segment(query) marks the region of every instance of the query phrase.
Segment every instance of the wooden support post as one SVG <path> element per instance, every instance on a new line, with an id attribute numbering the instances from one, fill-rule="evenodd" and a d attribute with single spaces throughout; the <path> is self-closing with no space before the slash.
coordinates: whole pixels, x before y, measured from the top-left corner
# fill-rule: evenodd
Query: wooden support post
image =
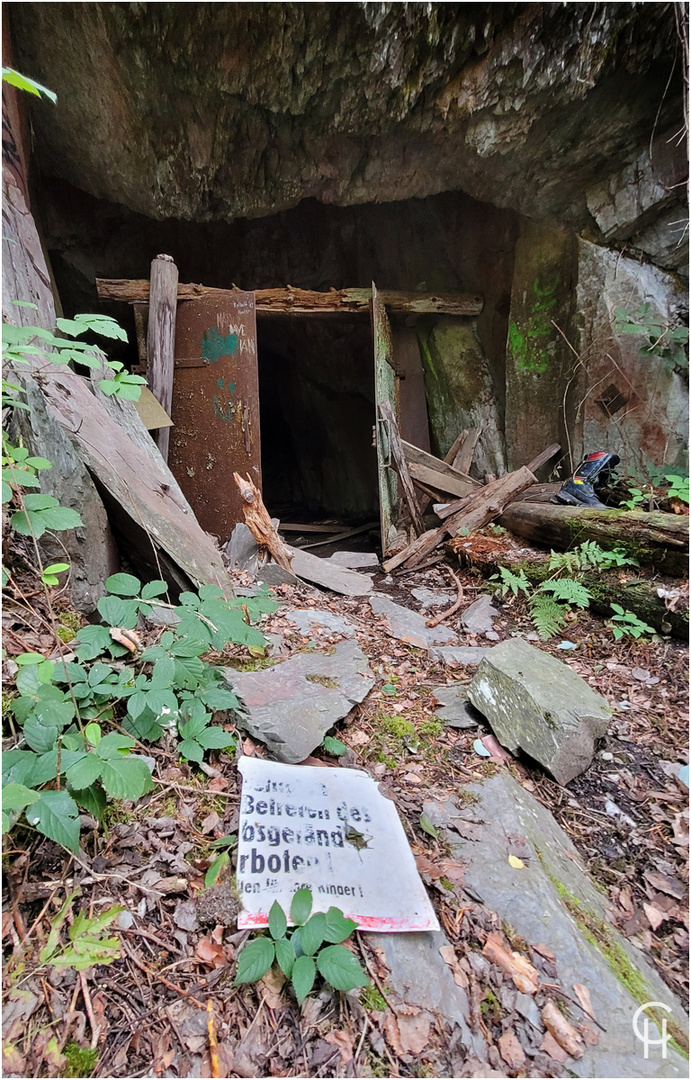
<path id="1" fill-rule="evenodd" d="M 147 337 L 147 379 L 150 390 L 169 416 L 171 412 L 172 401 L 178 282 L 178 270 L 171 255 L 158 255 L 151 264 L 148 332 Z M 165 461 L 167 461 L 170 429 L 166 427 L 155 430 L 154 438 Z"/>
<path id="2" fill-rule="evenodd" d="M 405 500 L 409 510 L 415 531 L 418 536 L 425 531 L 411 478 L 401 442 L 398 427 L 390 401 L 383 401 L 379 406 L 380 413 L 388 428 L 389 447 L 397 471 L 401 480 Z"/>

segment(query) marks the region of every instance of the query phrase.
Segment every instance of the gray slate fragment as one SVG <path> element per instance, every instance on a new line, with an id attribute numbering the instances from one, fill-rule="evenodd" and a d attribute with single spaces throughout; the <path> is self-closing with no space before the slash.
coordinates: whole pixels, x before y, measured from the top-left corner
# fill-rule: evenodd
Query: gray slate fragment
<path id="1" fill-rule="evenodd" d="M 181 620 L 180 616 L 169 608 L 154 604 L 150 612 L 144 616 L 145 622 L 154 626 L 175 627 Z"/>
<path id="2" fill-rule="evenodd" d="M 321 653 L 304 653 L 269 668 L 255 672 L 241 672 L 228 668 L 220 669 L 223 677 L 242 701 L 244 708 L 237 713 L 237 722 L 254 738 L 266 744 L 274 758 L 285 763 L 296 764 L 308 757 L 335 723 L 348 714 L 354 705 L 364 699 L 374 683 L 366 657 L 354 641 L 343 641 L 328 655 Z"/>
<path id="3" fill-rule="evenodd" d="M 257 543 L 245 522 L 239 522 L 235 526 L 224 549 L 225 560 L 229 568 L 247 572 L 252 577 L 256 576 L 259 562 L 259 551 Z"/>
<path id="4" fill-rule="evenodd" d="M 487 1061 L 486 1045 L 480 1033 L 474 1034 L 469 1027 L 470 1008 L 466 992 L 455 983 L 451 970 L 442 957 L 438 949 L 450 943 L 442 931 L 397 934 L 376 933 L 364 935 L 371 948 L 381 949 L 390 972 L 386 982 L 405 1002 L 441 1016 L 449 1023 L 460 1027 L 462 1045 L 482 1060 Z"/>
<path id="5" fill-rule="evenodd" d="M 431 659 L 448 665 L 453 664 L 464 666 L 474 666 L 480 664 L 487 655 L 492 651 L 490 647 L 456 646 L 443 646 L 430 649 L 429 654 Z"/>
<path id="6" fill-rule="evenodd" d="M 471 634 L 485 634 L 493 632 L 493 619 L 499 614 L 492 604 L 492 598 L 487 594 L 483 594 L 464 611 L 461 617 L 462 626 Z"/>
<path id="7" fill-rule="evenodd" d="M 330 560 L 338 565 L 352 569 L 376 569 L 380 566 L 378 557 L 375 553 L 361 552 L 338 551 L 331 555 Z"/>
<path id="8" fill-rule="evenodd" d="M 468 687 L 457 684 L 434 687 L 433 692 L 435 699 L 443 706 L 435 712 L 435 716 L 451 728 L 465 729 L 475 727 L 483 719 L 468 700 Z"/>
<path id="9" fill-rule="evenodd" d="M 261 582 L 270 586 L 274 586 L 284 584 L 297 585 L 301 584 L 297 576 L 276 563 L 271 562 L 259 568 L 256 574 L 256 579 Z"/>
<path id="10" fill-rule="evenodd" d="M 355 626 L 351 621 L 332 612 L 328 612 L 317 609 L 296 609 L 280 612 L 283 616 L 296 625 L 302 634 L 311 634 L 314 628 L 322 627 L 332 633 L 337 633 L 350 638 L 355 637 Z"/>
<path id="11" fill-rule="evenodd" d="M 546 768 L 558 783 L 565 784 L 584 771 L 591 762 L 594 754 L 594 741 L 606 733 L 611 713 L 606 701 L 564 663 L 517 637 L 495 646 L 484 660 L 469 687 L 469 699 L 488 720 L 499 742 L 514 754 L 520 748 Z"/>
<path id="12" fill-rule="evenodd" d="M 384 617 L 387 631 L 390 635 L 403 642 L 422 649 L 428 649 L 435 645 L 456 641 L 456 635 L 442 624 L 433 628 L 427 627 L 425 617 L 418 613 L 395 603 L 383 594 L 374 593 L 369 600 L 373 613 Z"/>
<path id="13" fill-rule="evenodd" d="M 632 1017 L 639 1004 L 607 961 L 613 954 L 588 938 L 571 911 L 580 910 L 598 926 L 606 926 L 609 943 L 622 952 L 646 984 L 644 1000 L 662 1002 L 670 1007 L 675 1020 L 686 1032 L 688 1021 L 683 1008 L 658 974 L 628 939 L 617 931 L 606 897 L 594 887 L 572 842 L 547 810 L 504 769 L 485 782 L 464 787 L 464 793 L 478 798 L 452 812 L 476 823 L 481 832 L 479 841 L 463 839 L 457 832 L 444 829 L 443 834 L 454 854 L 464 862 L 466 887 L 530 944 L 545 943 L 555 954 L 559 983 L 571 994 L 574 983 L 582 983 L 589 989 L 595 1017 L 606 1029 L 596 1047 L 586 1046 L 583 1058 L 568 1061 L 568 1072 L 579 1077 L 649 1077 L 688 1076 L 688 1064 L 668 1045 L 666 1060 L 661 1060 L 659 1047 L 650 1050 L 650 1060 L 644 1060 L 642 1044 L 635 1039 L 632 1029 Z M 435 824 L 449 818 L 452 800 L 443 805 L 429 801 L 422 807 Z M 508 855 L 522 849 L 523 869 L 510 868 Z M 517 1009 L 535 1024 L 536 1016 L 517 1004 Z M 575 1007 L 572 1011 L 574 1024 L 581 1021 L 582 1015 Z M 651 1023 L 651 1038 L 660 1037 Z"/>
<path id="14" fill-rule="evenodd" d="M 423 609 L 429 607 L 438 607 L 449 606 L 455 601 L 456 597 L 451 594 L 445 593 L 439 593 L 424 587 L 410 589 L 411 593 L 418 601 Z"/>
<path id="15" fill-rule="evenodd" d="M 307 551 L 296 548 L 290 547 L 291 566 L 294 573 L 305 580 L 344 595 L 353 596 L 365 595 L 371 591 L 372 585 L 372 579 L 369 575 L 358 573 L 337 564 L 328 559 L 320 558 Z"/>

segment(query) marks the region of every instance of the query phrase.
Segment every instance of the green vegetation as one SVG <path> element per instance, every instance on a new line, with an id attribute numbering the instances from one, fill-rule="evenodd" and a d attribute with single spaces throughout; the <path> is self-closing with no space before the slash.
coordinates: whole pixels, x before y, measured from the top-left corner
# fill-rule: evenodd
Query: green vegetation
<path id="1" fill-rule="evenodd" d="M 83 1078 L 90 1077 L 93 1073 L 99 1054 L 98 1048 L 85 1048 L 72 1041 L 67 1044 L 63 1052 L 65 1059 L 65 1064 L 61 1076 L 67 1078 Z"/>
<path id="2" fill-rule="evenodd" d="M 180 619 L 173 631 L 164 631 L 158 644 L 142 651 L 134 629 L 140 614 L 148 614 L 168 587 L 162 580 L 143 585 L 134 576 L 120 572 L 106 580 L 107 594 L 97 602 L 103 624 L 83 627 L 74 635 L 76 662 L 49 662 L 39 653 L 19 654 L 16 693 L 8 706 L 25 748 L 17 745 L 3 755 L 3 834 L 21 819 L 73 852 L 79 850 L 79 807 L 101 820 L 108 798 L 135 801 L 152 788 L 150 768 L 144 759 L 132 752 L 137 742 L 153 742 L 161 738 L 165 728 L 178 732 L 180 757 L 200 763 L 206 750 L 234 748 L 237 738 L 211 722 L 214 713 L 235 708 L 239 702 L 216 668 L 201 658 L 212 648 L 221 650 L 229 643 L 263 646 L 264 636 L 246 620 L 277 608 L 266 590 L 252 598 L 226 599 L 217 586 L 202 586 L 198 594 L 182 593 L 173 609 Z"/>
<path id="3" fill-rule="evenodd" d="M 616 641 L 627 635 L 637 639 L 646 634 L 655 635 L 655 629 L 644 622 L 633 613 L 625 610 L 618 604 L 611 604 L 612 609 L 615 613 L 608 622 Z"/>
<path id="4" fill-rule="evenodd" d="M 360 1003 L 367 1011 L 384 1012 L 387 1007 L 386 1001 L 380 991 L 375 987 L 371 985 L 363 989 L 360 999 Z"/>
<path id="5" fill-rule="evenodd" d="M 335 989 L 345 991 L 370 985 L 355 956 L 342 944 L 356 928 L 357 924 L 344 916 L 340 909 L 331 906 L 326 913 L 318 912 L 311 915 L 312 897 L 310 889 L 302 888 L 294 894 L 289 915 L 297 928 L 288 934 L 287 917 L 278 903 L 274 902 L 269 913 L 269 938 L 261 936 L 248 943 L 239 955 L 235 984 L 256 982 L 266 974 L 275 962 L 292 985 L 299 1005 L 303 1002 L 312 989 L 318 972 Z"/>
<path id="6" fill-rule="evenodd" d="M 649 358 L 653 356 L 660 358 L 668 369 L 688 369 L 687 349 L 689 338 L 689 331 L 687 327 L 674 325 L 664 316 L 653 310 L 652 304 L 645 302 L 633 311 L 620 307 L 614 308 L 615 322 L 615 329 L 618 334 L 635 336 L 641 339 L 640 355 Z"/>
<path id="7" fill-rule="evenodd" d="M 515 572 L 501 566 L 492 580 L 498 581 L 498 590 L 503 597 L 510 592 L 515 596 L 523 593 L 528 599 L 532 621 L 540 637 L 544 640 L 552 637 L 561 631 L 576 609 L 586 609 L 593 595 L 581 582 L 570 576 L 588 569 L 599 571 L 627 565 L 638 565 L 636 560 L 618 548 L 612 551 L 604 551 L 595 541 L 586 541 L 569 552 L 559 553 L 552 551 L 546 573 L 550 575 L 536 587 L 532 586 L 524 568 L 518 568 Z"/>

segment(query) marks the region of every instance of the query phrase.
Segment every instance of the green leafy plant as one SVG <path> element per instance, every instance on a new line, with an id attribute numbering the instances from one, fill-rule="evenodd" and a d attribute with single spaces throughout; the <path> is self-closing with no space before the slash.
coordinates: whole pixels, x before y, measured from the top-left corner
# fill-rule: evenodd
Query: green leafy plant
<path id="1" fill-rule="evenodd" d="M 558 634 L 567 622 L 567 614 L 570 609 L 567 605 L 561 604 L 552 597 L 541 593 L 537 593 L 530 598 L 531 619 L 536 630 L 541 639 L 546 640 Z"/>
<path id="2" fill-rule="evenodd" d="M 602 549 L 596 541 L 587 541 L 568 552 L 550 552 L 549 571 L 564 569 L 571 573 L 588 569 L 605 570 L 626 565 L 639 566 L 637 559 L 628 556 L 618 547 L 610 551 Z"/>
<path id="3" fill-rule="evenodd" d="M 608 623 L 615 639 L 618 640 L 625 636 L 629 636 L 638 639 L 648 634 L 656 635 L 655 629 L 647 624 L 630 611 L 625 611 L 620 605 L 611 604 L 612 609 L 615 613 L 610 619 Z"/>
<path id="4" fill-rule="evenodd" d="M 670 368 L 688 368 L 688 358 L 686 350 L 689 339 L 688 327 L 674 325 L 670 320 L 653 309 L 652 305 L 646 301 L 633 311 L 620 307 L 614 308 L 615 330 L 618 334 L 632 335 L 645 340 L 640 349 L 641 356 L 657 356 Z"/>
<path id="5" fill-rule="evenodd" d="M 115 937 L 103 937 L 103 933 L 118 917 L 126 908 L 114 905 L 100 915 L 90 918 L 82 910 L 74 917 L 68 931 L 68 943 L 62 943 L 61 938 L 62 927 L 71 913 L 71 905 L 77 893 L 73 892 L 67 899 L 51 924 L 51 929 L 45 945 L 40 952 L 39 958 L 42 963 L 57 967 L 70 967 L 78 971 L 84 970 L 96 964 L 107 965 L 120 958 L 120 941 Z"/>
<path id="6" fill-rule="evenodd" d="M 669 485 L 668 497 L 678 499 L 689 506 L 689 476 L 672 473 L 666 473 L 664 477 Z"/>
<path id="7" fill-rule="evenodd" d="M 14 86 L 19 89 L 39 97 L 44 96 L 54 103 L 58 101 L 55 93 L 34 80 L 9 67 L 2 67 L 2 81 Z"/>
<path id="8" fill-rule="evenodd" d="M 518 574 L 515 574 L 507 568 L 501 566 L 498 568 L 500 582 L 499 591 L 503 597 L 510 591 L 514 596 L 518 596 L 519 592 L 529 595 L 531 589 L 531 585 L 525 574 L 524 570 L 521 569 Z"/>
<path id="9" fill-rule="evenodd" d="M 346 991 L 362 986 L 368 986 L 369 982 L 355 956 L 342 944 L 356 928 L 357 924 L 344 916 L 340 909 L 332 906 L 326 913 L 318 912 L 311 916 L 312 902 L 311 890 L 304 888 L 295 893 L 291 904 L 290 917 L 296 929 L 289 933 L 286 915 L 278 903 L 274 902 L 269 913 L 269 937 L 259 937 L 247 944 L 239 956 L 235 984 L 255 982 L 262 978 L 276 961 L 286 978 L 291 982 L 299 1005 L 303 1002 L 312 989 L 318 972 L 334 989 Z"/>
<path id="10" fill-rule="evenodd" d="M 648 497 L 643 492 L 640 488 L 629 488 L 630 499 L 622 501 L 620 505 L 629 510 L 635 510 L 642 506 L 646 501 Z"/>
<path id="11" fill-rule="evenodd" d="M 331 755 L 338 757 L 345 755 L 348 748 L 342 741 L 331 736 L 326 735 L 324 738 L 321 745 L 325 752 Z"/>

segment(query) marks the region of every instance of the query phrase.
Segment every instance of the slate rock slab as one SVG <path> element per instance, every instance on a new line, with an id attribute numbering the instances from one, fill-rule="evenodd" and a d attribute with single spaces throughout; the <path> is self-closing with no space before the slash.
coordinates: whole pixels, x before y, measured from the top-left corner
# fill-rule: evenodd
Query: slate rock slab
<path id="1" fill-rule="evenodd" d="M 519 638 L 515 638 L 496 645 L 483 661 L 468 690 L 471 702 L 487 719 L 500 743 L 513 753 L 521 749 L 546 768 L 558 783 L 565 784 L 584 771 L 591 762 L 594 754 L 594 741 L 605 734 L 612 713 L 605 699 L 564 663 Z"/>
<path id="2" fill-rule="evenodd" d="M 484 720 L 468 699 L 468 687 L 457 684 L 434 687 L 433 692 L 435 699 L 443 706 L 435 712 L 435 716 L 451 728 L 465 729 L 475 727 Z"/>
<path id="3" fill-rule="evenodd" d="M 423 609 L 429 607 L 439 607 L 450 606 L 455 601 L 456 597 L 452 594 L 436 592 L 425 587 L 421 587 L 411 589 L 411 593 L 418 601 Z"/>
<path id="4" fill-rule="evenodd" d="M 455 807 L 453 799 L 444 804 L 426 801 L 423 808 L 434 824 L 440 827 L 454 854 L 464 862 L 466 888 L 530 945 L 545 944 L 555 954 L 558 979 L 565 992 L 574 998 L 574 983 L 584 984 L 589 991 L 596 1019 L 608 1030 L 599 1032 L 599 1045 L 585 1048 L 583 1059 L 567 1061 L 568 1074 L 583 1077 L 661 1077 L 688 1076 L 688 1063 L 669 1045 L 666 1060 L 661 1060 L 660 1047 L 650 1047 L 649 1061 L 644 1059 L 642 1044 L 633 1036 L 632 1017 L 641 1002 L 658 1001 L 672 1009 L 670 1016 L 684 1031 L 688 1031 L 685 1011 L 665 983 L 629 940 L 617 931 L 605 896 L 592 883 L 573 844 L 548 811 L 504 769 L 487 781 L 463 788 L 464 794 L 477 800 Z M 451 827 L 455 819 L 475 825 L 474 839 L 467 839 Z M 639 982 L 641 999 L 633 996 L 622 977 L 622 971 L 631 985 Z M 513 869 L 507 860 L 514 853 L 524 862 L 523 868 Z M 572 1008 L 572 1022 L 579 1024 L 583 1017 L 579 1010 Z M 660 1036 L 651 1022 L 651 1038 Z"/>
<path id="5" fill-rule="evenodd" d="M 491 647 L 459 646 L 444 645 L 444 646 L 430 648 L 429 654 L 431 659 L 448 665 L 475 666 L 480 664 L 492 650 Z"/>
<path id="6" fill-rule="evenodd" d="M 221 669 L 223 677 L 242 701 L 244 708 L 237 713 L 237 723 L 254 738 L 266 744 L 274 758 L 285 763 L 296 764 L 306 759 L 320 743 L 328 730 L 340 719 L 347 715 L 355 704 L 361 702 L 375 683 L 366 657 L 354 641 L 343 641 L 337 645 L 331 654 L 315 653 L 301 654 L 269 668 L 255 672 L 241 672 L 228 668 Z"/>
<path id="7" fill-rule="evenodd" d="M 364 934 L 370 948 L 377 952 L 389 969 L 386 983 L 403 1002 L 440 1015 L 448 1024 L 460 1026 L 461 1042 L 464 1048 L 483 1061 L 487 1061 L 487 1048 L 482 1035 L 469 1029 L 470 1011 L 467 993 L 455 983 L 450 967 L 443 959 L 439 950 L 450 943 L 442 931 L 396 934 Z"/>
<path id="8" fill-rule="evenodd" d="M 344 595 L 353 596 L 365 595 L 372 590 L 372 577 L 341 566 L 329 559 L 320 558 L 310 552 L 293 547 L 289 547 L 292 571 L 300 577 L 312 583 Z"/>
<path id="9" fill-rule="evenodd" d="M 493 634 L 493 619 L 498 615 L 498 611 L 492 604 L 492 599 L 488 594 L 483 594 L 462 613 L 461 620 L 463 626 L 469 633 L 486 635 Z"/>
<path id="10" fill-rule="evenodd" d="M 351 638 L 355 636 L 355 626 L 351 621 L 332 612 L 328 612 L 316 609 L 294 609 L 283 611 L 282 615 L 297 626 L 301 633 L 309 635 L 321 629 Z"/>
<path id="11" fill-rule="evenodd" d="M 368 599 L 373 613 L 384 618 L 386 630 L 393 638 L 422 649 L 429 649 L 433 646 L 457 641 L 456 635 L 445 626 L 427 627 L 425 617 L 419 613 L 397 604 L 383 594 L 375 593 Z"/>
<path id="12" fill-rule="evenodd" d="M 338 551 L 330 556 L 330 561 L 344 567 L 351 569 L 378 569 L 379 565 L 379 557 L 374 553 L 362 552 Z"/>

